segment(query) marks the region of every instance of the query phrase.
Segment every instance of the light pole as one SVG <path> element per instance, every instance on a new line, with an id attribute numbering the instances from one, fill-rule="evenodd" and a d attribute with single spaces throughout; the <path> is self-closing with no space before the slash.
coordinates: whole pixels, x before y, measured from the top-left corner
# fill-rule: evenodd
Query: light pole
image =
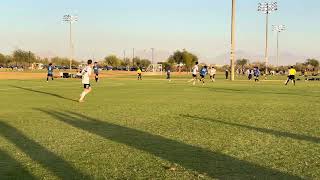
<path id="1" fill-rule="evenodd" d="M 236 59 L 235 54 L 235 36 L 236 30 L 235 32 L 236 12 L 236 0 L 232 0 L 232 9 L 231 26 L 231 58 L 230 56 L 231 62 L 231 80 L 234 81 L 235 79 L 235 57 Z"/>
<path id="2" fill-rule="evenodd" d="M 277 67 L 279 67 L 279 33 L 286 30 L 286 29 L 285 25 L 273 25 L 273 31 L 276 31 L 277 33 Z"/>
<path id="3" fill-rule="evenodd" d="M 154 52 L 155 48 L 151 48 L 152 54 L 152 64 L 154 64 Z"/>
<path id="4" fill-rule="evenodd" d="M 132 64 L 134 68 L 134 63 L 135 53 L 135 48 L 133 48 L 132 55 L 132 62 L 133 64 Z"/>
<path id="5" fill-rule="evenodd" d="M 68 14 L 63 16 L 63 21 L 67 22 L 68 24 L 69 22 L 70 29 L 69 34 L 70 32 L 69 36 L 70 35 L 69 39 L 70 43 L 70 70 L 72 70 L 72 63 L 74 56 L 74 47 L 72 35 L 72 25 L 73 23 L 78 21 L 78 17 L 73 15 Z"/>
<path id="6" fill-rule="evenodd" d="M 154 60 L 154 52 L 155 48 L 151 48 L 152 54 L 152 62 L 153 72 L 155 72 L 155 66 L 154 63 L 155 65 Z"/>
<path id="7" fill-rule="evenodd" d="M 277 11 L 278 9 L 278 7 L 277 2 L 266 2 L 264 3 L 259 3 L 258 6 L 258 11 L 266 14 L 266 34 L 265 51 L 265 62 L 266 72 L 266 76 L 268 73 L 268 38 L 269 22 L 269 14 L 274 11 Z"/>

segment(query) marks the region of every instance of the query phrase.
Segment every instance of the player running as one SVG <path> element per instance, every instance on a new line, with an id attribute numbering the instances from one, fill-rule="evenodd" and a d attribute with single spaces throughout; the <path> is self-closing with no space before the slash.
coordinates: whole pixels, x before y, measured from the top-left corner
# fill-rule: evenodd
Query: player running
<path id="1" fill-rule="evenodd" d="M 288 79 L 285 85 L 289 85 L 288 84 L 290 80 L 294 83 L 294 87 L 296 85 L 295 74 L 296 76 L 296 71 L 292 65 L 291 68 L 289 70 L 289 74 Z"/>
<path id="2" fill-rule="evenodd" d="M 88 60 L 87 65 L 82 71 L 81 73 L 82 75 L 82 83 L 84 86 L 84 90 L 80 96 L 79 102 L 81 103 L 85 101 L 84 100 L 85 96 L 91 92 L 90 78 L 92 71 L 92 60 Z"/>
<path id="3" fill-rule="evenodd" d="M 212 66 L 210 70 L 210 78 L 212 82 L 215 82 L 216 70 L 214 66 Z"/>
<path id="4" fill-rule="evenodd" d="M 261 74 L 261 73 L 258 67 L 256 67 L 255 69 L 254 67 L 254 72 L 255 82 L 259 82 L 259 78 Z"/>
<path id="5" fill-rule="evenodd" d="M 99 71 L 98 62 L 94 62 L 93 70 L 94 70 L 95 77 L 95 81 L 98 82 L 99 80 Z"/>
<path id="6" fill-rule="evenodd" d="M 208 73 L 208 71 L 207 66 L 205 66 L 201 69 L 200 74 L 201 79 L 200 80 L 203 84 L 204 86 L 205 84 L 205 77 Z"/>
<path id="7" fill-rule="evenodd" d="M 198 71 L 199 71 L 198 63 L 197 61 L 192 69 L 192 76 L 193 78 L 188 82 L 193 82 L 193 86 L 194 85 L 196 84 Z"/>
<path id="8" fill-rule="evenodd" d="M 50 63 L 47 69 L 48 70 L 47 79 L 47 83 L 49 81 L 49 77 L 51 77 L 52 80 L 54 80 L 53 75 L 53 71 L 54 69 L 52 63 Z"/>

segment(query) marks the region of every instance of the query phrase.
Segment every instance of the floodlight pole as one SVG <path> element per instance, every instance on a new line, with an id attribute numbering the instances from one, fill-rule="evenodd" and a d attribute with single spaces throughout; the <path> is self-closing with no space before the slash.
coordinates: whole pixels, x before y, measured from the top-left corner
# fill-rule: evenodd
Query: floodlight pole
<path id="1" fill-rule="evenodd" d="M 155 72 L 155 68 L 154 63 L 155 65 L 154 60 L 154 48 L 151 48 L 152 52 L 152 62 L 153 70 L 151 71 Z"/>
<path id="2" fill-rule="evenodd" d="M 233 81 L 235 80 L 235 57 L 236 59 L 235 54 L 235 25 L 236 17 L 235 19 L 236 15 L 236 0 L 232 0 L 232 9 L 231 26 L 231 77 L 230 77 L 232 82 Z"/>
<path id="3" fill-rule="evenodd" d="M 277 67 L 279 67 L 279 31 L 277 31 Z"/>
<path id="4" fill-rule="evenodd" d="M 279 67 L 280 58 L 279 47 L 279 37 L 280 33 L 286 29 L 284 25 L 273 25 L 273 31 L 276 31 L 277 33 L 277 67 Z"/>
<path id="5" fill-rule="evenodd" d="M 265 44 L 266 42 L 265 47 L 265 66 L 266 70 L 265 72 L 267 76 L 268 72 L 268 66 L 269 62 L 268 51 L 268 35 L 269 19 L 269 13 L 267 10 L 266 17 L 266 35 L 265 39 L 266 37 Z"/>
<path id="6" fill-rule="evenodd" d="M 74 53 L 74 49 L 72 37 L 72 21 L 71 20 L 69 21 L 70 27 L 70 49 L 71 53 L 70 56 L 71 54 L 70 61 L 70 72 L 72 69 L 72 64 Z"/>
<path id="7" fill-rule="evenodd" d="M 133 56 L 132 59 L 133 66 L 134 68 L 134 64 L 135 52 L 135 48 L 133 48 L 132 55 Z"/>
<path id="8" fill-rule="evenodd" d="M 69 39 L 70 43 L 69 41 L 70 45 L 70 70 L 72 70 L 72 63 L 74 56 L 74 47 L 72 35 L 72 23 L 76 21 L 77 21 L 77 16 L 73 16 L 73 15 L 68 14 L 63 16 L 63 21 L 68 22 L 69 24 Z"/>
<path id="9" fill-rule="evenodd" d="M 151 48 L 152 52 L 152 64 L 154 64 L 154 48 Z"/>
<path id="10" fill-rule="evenodd" d="M 274 11 L 277 11 L 278 9 L 277 2 L 267 2 L 265 3 L 259 3 L 258 6 L 258 11 L 260 11 L 266 14 L 266 34 L 265 39 L 266 37 L 265 44 L 265 66 L 266 72 L 265 70 L 266 76 L 268 73 L 268 66 L 269 62 L 268 51 L 268 39 L 269 21 L 269 14 Z"/>

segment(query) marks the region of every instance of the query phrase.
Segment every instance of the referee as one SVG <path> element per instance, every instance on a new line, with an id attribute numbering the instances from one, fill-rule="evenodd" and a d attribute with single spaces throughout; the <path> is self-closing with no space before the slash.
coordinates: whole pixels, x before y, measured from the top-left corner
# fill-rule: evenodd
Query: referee
<path id="1" fill-rule="evenodd" d="M 292 65 L 291 68 L 289 70 L 289 74 L 288 79 L 285 85 L 289 85 L 288 84 L 290 80 L 293 81 L 294 85 L 296 84 L 295 75 L 296 75 L 296 71 Z"/>

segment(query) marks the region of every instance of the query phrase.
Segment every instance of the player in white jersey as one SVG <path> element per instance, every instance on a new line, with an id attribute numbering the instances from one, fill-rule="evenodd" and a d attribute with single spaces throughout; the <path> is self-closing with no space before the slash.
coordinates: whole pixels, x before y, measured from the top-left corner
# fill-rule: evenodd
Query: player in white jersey
<path id="1" fill-rule="evenodd" d="M 212 66 L 210 70 L 210 78 L 212 82 L 215 82 L 216 70 L 214 66 Z"/>
<path id="2" fill-rule="evenodd" d="M 192 69 L 192 76 L 193 78 L 188 82 L 193 82 L 193 84 L 194 86 L 197 80 L 198 70 L 199 72 L 198 62 L 196 62 L 194 67 Z"/>
<path id="3" fill-rule="evenodd" d="M 87 65 L 82 71 L 81 73 L 82 75 L 82 83 L 84 86 L 84 91 L 81 93 L 79 101 L 80 103 L 84 102 L 84 98 L 87 94 L 91 92 L 90 77 L 92 73 L 92 60 L 88 60 Z"/>

